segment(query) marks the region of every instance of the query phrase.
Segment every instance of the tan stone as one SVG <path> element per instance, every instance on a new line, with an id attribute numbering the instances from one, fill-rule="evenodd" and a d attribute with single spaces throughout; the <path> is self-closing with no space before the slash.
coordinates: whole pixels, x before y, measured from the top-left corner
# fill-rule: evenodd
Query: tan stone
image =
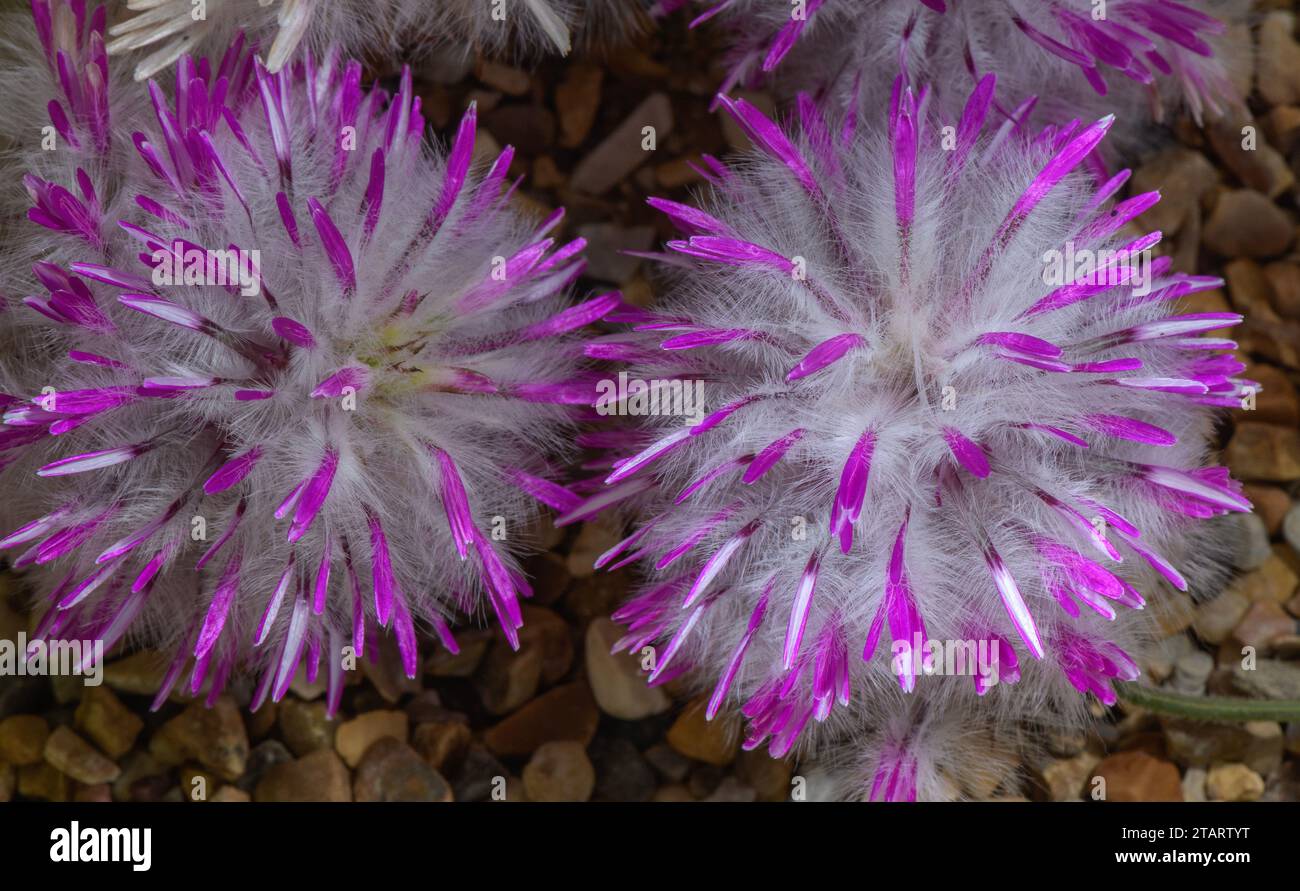
<path id="1" fill-rule="evenodd" d="M 408 717 L 405 712 L 392 710 L 377 710 L 364 713 L 339 725 L 335 734 L 335 749 L 349 767 L 355 767 L 359 764 L 367 749 L 381 738 L 393 738 L 405 743 L 408 737 Z"/>
<path id="2" fill-rule="evenodd" d="M 87 784 L 110 783 L 120 775 L 120 768 L 66 726 L 60 726 L 51 733 L 45 744 L 44 759 L 62 773 L 81 783 Z"/>
<path id="3" fill-rule="evenodd" d="M 1164 801 L 1183 801 L 1181 781 L 1178 769 L 1174 764 L 1154 757 L 1144 751 L 1127 751 L 1108 756 L 1097 765 L 1094 775 L 1105 779 L 1105 800 L 1119 802 Z"/>
<path id="4" fill-rule="evenodd" d="M 75 725 L 112 759 L 118 759 L 130 751 L 145 723 L 121 702 L 109 687 L 103 686 L 86 687 L 75 715 Z"/>
<path id="5" fill-rule="evenodd" d="M 595 785 L 595 772 L 582 744 L 574 741 L 553 741 L 540 745 L 524 769 L 522 775 L 524 790 L 529 800 L 540 802 L 577 802 L 586 801 L 590 798 Z"/>
<path id="6" fill-rule="evenodd" d="M 588 627 L 585 642 L 585 657 L 588 680 L 601 711 L 621 720 L 638 720 L 667 711 L 671 706 L 671 701 L 661 688 L 648 686 L 636 655 L 627 653 L 611 654 L 610 649 L 623 633 L 623 629 L 608 619 L 599 618 L 592 621 Z"/>
<path id="7" fill-rule="evenodd" d="M 680 753 L 693 759 L 717 766 L 725 766 L 735 759 L 740 740 L 738 729 L 732 721 L 719 715 L 712 721 L 707 720 L 705 714 L 708 698 L 702 696 L 689 703 L 668 731 L 666 741 Z"/>

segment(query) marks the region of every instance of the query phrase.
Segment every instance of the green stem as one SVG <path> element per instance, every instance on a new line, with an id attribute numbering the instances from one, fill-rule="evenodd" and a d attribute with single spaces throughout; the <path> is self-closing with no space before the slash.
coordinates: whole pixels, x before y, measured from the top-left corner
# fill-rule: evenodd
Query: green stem
<path id="1" fill-rule="evenodd" d="M 1159 713 L 1201 721 L 1223 723 L 1254 721 L 1300 722 L 1300 700 L 1270 700 L 1181 694 L 1129 682 L 1115 684 L 1118 695 L 1128 702 Z"/>

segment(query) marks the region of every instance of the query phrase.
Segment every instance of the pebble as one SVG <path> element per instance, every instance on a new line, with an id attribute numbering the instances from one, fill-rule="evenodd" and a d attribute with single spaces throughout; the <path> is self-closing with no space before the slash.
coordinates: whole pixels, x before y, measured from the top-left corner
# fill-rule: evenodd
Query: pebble
<path id="1" fill-rule="evenodd" d="M 88 785 L 78 784 L 73 795 L 73 801 L 81 803 L 108 803 L 112 801 L 111 786 L 106 783 Z"/>
<path id="2" fill-rule="evenodd" d="M 49 725 L 45 718 L 35 715 L 16 715 L 0 720 L 0 761 L 17 766 L 35 765 L 42 761 L 44 748 L 50 733 Z"/>
<path id="3" fill-rule="evenodd" d="M 174 766 L 189 760 L 196 760 L 226 781 L 234 781 L 244 773 L 249 755 L 249 739 L 238 707 L 230 695 L 222 694 L 210 709 L 197 699 L 158 730 L 150 740 L 149 750 L 161 763 Z"/>
<path id="4" fill-rule="evenodd" d="M 18 794 L 27 798 L 34 798 L 54 802 L 65 802 L 69 800 L 72 790 L 72 780 L 47 763 L 22 766 L 18 768 L 17 785 Z"/>
<path id="5" fill-rule="evenodd" d="M 259 740 L 264 738 L 278 725 L 279 709 L 279 703 L 268 701 L 263 702 L 257 710 L 248 714 L 246 725 L 247 732 L 251 740 Z"/>
<path id="6" fill-rule="evenodd" d="M 682 783 L 689 774 L 692 764 L 689 758 L 682 755 L 670 746 L 661 742 L 653 745 L 645 750 L 645 758 L 662 778 L 670 783 Z"/>
<path id="7" fill-rule="evenodd" d="M 577 682 L 558 686 L 529 702 L 484 733 L 482 740 L 495 755 L 506 757 L 529 755 L 545 742 L 560 740 L 580 742 L 585 747 L 594 737 L 600 717 L 595 702 L 585 683 Z"/>
<path id="8" fill-rule="evenodd" d="M 696 800 L 685 785 L 678 784 L 659 787 L 651 798 L 651 802 L 692 802 Z"/>
<path id="9" fill-rule="evenodd" d="M 412 746 L 435 770 L 442 771 L 458 767 L 464 758 L 473 737 L 468 723 L 463 720 L 448 720 L 421 723 L 416 726 L 412 736 Z"/>
<path id="10" fill-rule="evenodd" d="M 573 641 L 568 623 L 551 609 L 524 603 L 521 607 L 524 626 L 519 632 L 522 646 L 535 645 L 541 652 L 542 658 L 540 678 L 543 684 L 552 685 L 567 675 L 573 663 L 574 653 Z"/>
<path id="11" fill-rule="evenodd" d="M 1214 658 L 1204 651 L 1196 650 L 1180 657 L 1175 663 L 1171 687 L 1180 692 L 1190 694 L 1204 694 L 1206 684 L 1214 668 Z"/>
<path id="12" fill-rule="evenodd" d="M 628 574 L 621 573 L 603 573 L 584 579 L 578 579 L 565 594 L 564 602 L 565 610 L 569 617 L 581 627 L 591 620 L 601 617 L 606 617 L 627 599 Z"/>
<path id="13" fill-rule="evenodd" d="M 793 772 L 793 764 L 788 760 L 772 758 L 763 750 L 741 751 L 736 760 L 736 776 L 754 791 L 758 801 L 777 802 L 788 800 L 792 789 L 791 781 Z"/>
<path id="14" fill-rule="evenodd" d="M 531 177 L 531 184 L 534 189 L 554 189 L 563 185 L 566 181 L 566 177 L 560 170 L 551 155 L 542 154 L 534 162 Z"/>
<path id="15" fill-rule="evenodd" d="M 600 281 L 621 285 L 634 277 L 641 265 L 641 257 L 627 255 L 626 251 L 647 251 L 654 245 L 655 229 L 650 226 L 624 226 L 614 223 L 593 223 L 577 227 L 577 234 L 587 240 L 588 244 L 584 255 L 589 263 L 585 275 Z M 575 562 L 575 552 L 571 552 L 568 561 L 571 571 Z M 587 563 L 587 575 L 591 574 L 593 567 Z M 584 530 L 597 524 L 587 523 Z"/>
<path id="16" fill-rule="evenodd" d="M 1281 317 L 1295 320 L 1300 318 L 1300 264 L 1292 262 L 1274 262 L 1265 266 L 1265 273 L 1269 280 L 1274 298 L 1274 308 Z"/>
<path id="17" fill-rule="evenodd" d="M 1254 507 L 1254 513 L 1262 519 L 1270 537 L 1276 535 L 1283 527 L 1284 518 L 1292 506 L 1291 499 L 1284 490 L 1276 486 L 1246 482 L 1243 486 L 1243 492 Z M 1297 520 L 1297 533 L 1300 534 L 1300 520 Z"/>
<path id="18" fill-rule="evenodd" d="M 623 536 L 618 530 L 603 522 L 587 522 L 582 525 L 572 544 L 566 559 L 566 565 L 572 578 L 586 578 L 596 574 L 594 563 L 599 556 L 621 540 Z"/>
<path id="19" fill-rule="evenodd" d="M 1300 108 L 1295 105 L 1279 105 L 1270 109 L 1264 116 L 1264 126 L 1270 142 L 1284 155 L 1290 155 L 1300 144 Z"/>
<path id="20" fill-rule="evenodd" d="M 388 737 L 379 740 L 368 748 L 357 768 L 353 788 L 354 800 L 360 802 L 451 802 L 453 798 L 451 786 L 416 750 L 399 740 Z"/>
<path id="21" fill-rule="evenodd" d="M 126 707 L 107 686 L 87 686 L 75 714 L 75 727 L 89 737 L 109 758 L 118 759 L 130 751 L 145 723 Z"/>
<path id="22" fill-rule="evenodd" d="M 476 672 L 486 654 L 493 639 L 492 631 L 471 629 L 456 634 L 456 640 L 460 649 L 460 653 L 453 653 L 441 647 L 426 661 L 425 671 L 435 677 L 470 677 Z"/>
<path id="23" fill-rule="evenodd" d="M 1295 592 L 1300 582 L 1300 577 L 1282 557 L 1275 553 L 1270 544 L 1267 557 L 1256 570 L 1244 574 L 1233 581 L 1229 589 L 1242 596 L 1248 603 L 1259 603 L 1264 602 L 1276 604 L 1285 603 Z"/>
<path id="24" fill-rule="evenodd" d="M 1183 800 L 1187 802 L 1206 802 L 1206 782 L 1208 774 L 1204 768 L 1192 767 L 1187 769 L 1182 778 Z"/>
<path id="25" fill-rule="evenodd" d="M 1093 775 L 1106 778 L 1105 800 L 1119 802 L 1162 801 L 1183 801 L 1183 793 L 1178 768 L 1172 763 L 1155 757 L 1143 751 L 1127 751 L 1108 756 L 1097 765 Z"/>
<path id="26" fill-rule="evenodd" d="M 476 684 L 483 707 L 492 715 L 501 716 L 513 711 L 533 698 L 540 686 L 544 652 L 538 643 L 521 641 L 520 650 L 515 650 L 502 638 L 495 641 L 489 650 L 476 680 Z"/>
<path id="27" fill-rule="evenodd" d="M 1240 802 L 1257 800 L 1263 793 L 1265 786 L 1263 778 L 1244 764 L 1234 763 L 1214 766 L 1209 770 L 1205 785 L 1206 792 L 1210 799 L 1218 801 Z"/>
<path id="28" fill-rule="evenodd" d="M 593 793 L 596 779 L 595 770 L 581 743 L 570 741 L 552 741 L 540 745 L 523 770 L 522 777 L 524 790 L 529 800 L 540 802 L 578 802 L 587 801 Z"/>
<path id="29" fill-rule="evenodd" d="M 351 720 L 341 723 L 336 730 L 334 747 L 348 767 L 355 768 L 371 745 L 381 739 L 390 737 L 405 743 L 408 737 L 408 718 L 405 712 L 390 710 L 376 710 L 364 713 Z"/>
<path id="30" fill-rule="evenodd" d="M 66 726 L 59 726 L 49 736 L 44 747 L 44 759 L 62 773 L 79 782 L 86 784 L 110 783 L 118 778 L 121 772 L 119 767 Z"/>
<path id="31" fill-rule="evenodd" d="M 276 765 L 293 761 L 294 757 L 285 744 L 278 740 L 265 740 L 252 748 L 248 760 L 245 772 L 236 782 L 240 789 L 251 793 L 263 777 Z"/>
<path id="32" fill-rule="evenodd" d="M 671 103 L 666 94 L 657 92 L 647 97 L 633 112 L 594 149 L 577 164 L 571 176 L 570 185 L 574 190 L 595 196 L 603 194 L 632 173 L 653 156 L 653 152 L 643 148 L 643 127 L 654 127 L 656 149 L 673 131 L 673 112 Z"/>
<path id="33" fill-rule="evenodd" d="M 1219 180 L 1219 173 L 1202 154 L 1192 149 L 1177 144 L 1159 153 L 1136 170 L 1132 178 L 1132 193 L 1137 194 L 1157 190 L 1161 192 L 1161 201 L 1144 213 L 1144 220 L 1153 229 L 1160 230 L 1170 237 L 1177 234 L 1184 221 L 1195 211 L 1202 197 Z"/>
<path id="34" fill-rule="evenodd" d="M 412 725 L 430 721 L 440 721 L 456 713 L 443 706 L 440 693 L 435 690 L 425 690 L 413 697 L 405 704 L 404 709 Z"/>
<path id="35" fill-rule="evenodd" d="M 1232 665 L 1228 680 L 1230 690 L 1240 695 L 1266 699 L 1300 699 L 1300 665 L 1273 659 L 1258 659 L 1253 670 L 1247 670 L 1239 664 Z"/>
<path id="36" fill-rule="evenodd" d="M 1200 605 L 1197 609 L 1193 627 L 1197 634 L 1202 640 L 1212 644 L 1218 644 L 1227 639 L 1251 604 L 1245 596 L 1230 587 L 1214 599 Z"/>
<path id="37" fill-rule="evenodd" d="M 318 701 L 304 702 L 294 697 L 287 697 L 280 704 L 278 722 L 282 739 L 295 756 L 302 756 L 321 749 L 332 749 L 338 721 L 327 718 L 327 703 Z"/>
<path id="38" fill-rule="evenodd" d="M 1258 570 L 1272 555 L 1268 532 L 1263 520 L 1253 512 L 1248 514 L 1234 514 L 1233 518 L 1237 527 L 1238 539 L 1234 557 L 1234 562 L 1237 568 L 1244 571 Z"/>
<path id="39" fill-rule="evenodd" d="M 700 800 L 705 799 L 714 792 L 721 783 L 725 775 L 722 769 L 713 765 L 701 764 L 694 767 L 687 781 L 687 787 L 693 797 Z"/>
<path id="40" fill-rule="evenodd" d="M 1275 11 L 1265 15 L 1259 26 L 1256 54 L 1256 82 L 1261 94 L 1268 105 L 1294 104 L 1300 100 L 1300 47 L 1294 38 L 1295 20 L 1291 12 Z"/>
<path id="41" fill-rule="evenodd" d="M 1249 189 L 1225 190 L 1219 197 L 1205 224 L 1202 242 L 1205 247 L 1222 256 L 1230 258 L 1244 257 L 1269 258 L 1278 256 L 1287 250 L 1295 237 L 1295 227 L 1288 215 L 1265 195 Z"/>
<path id="42" fill-rule="evenodd" d="M 1278 603 L 1270 601 L 1260 601 L 1253 603 L 1234 630 L 1233 639 L 1242 645 L 1264 650 L 1270 648 L 1274 641 L 1281 637 L 1294 635 L 1296 631 L 1296 622 Z"/>
<path id="43" fill-rule="evenodd" d="M 502 144 L 513 145 L 522 157 L 533 157 L 548 151 L 555 142 L 557 127 L 556 117 L 548 108 L 532 105 L 508 104 L 486 113 L 483 117 L 485 128 Z"/>
<path id="44" fill-rule="evenodd" d="M 611 654 L 610 649 L 624 632 L 622 628 L 606 618 L 599 618 L 592 621 L 588 627 L 585 640 L 585 659 L 590 686 L 601 711 L 615 718 L 632 721 L 667 712 L 672 702 L 662 688 L 649 686 L 640 668 L 638 657 L 627 653 Z"/>
<path id="45" fill-rule="evenodd" d="M 233 785 L 224 785 L 219 789 L 208 799 L 210 802 L 227 803 L 247 803 L 252 801 L 250 794 Z"/>
<path id="46" fill-rule="evenodd" d="M 1238 311 L 1251 317 L 1258 315 L 1271 316 L 1273 295 L 1272 286 L 1261 265 L 1253 260 L 1243 258 L 1230 261 L 1224 265 L 1223 272 L 1232 307 Z M 1266 382 L 1263 386 L 1258 401 L 1263 402 L 1269 389 Z M 1223 336 L 1232 329 L 1218 329 L 1213 336 Z M 1256 416 L 1251 417 L 1255 420 L 1261 420 Z"/>
<path id="47" fill-rule="evenodd" d="M 1098 756 L 1088 751 L 1083 751 L 1073 757 L 1051 761 L 1043 765 L 1039 770 L 1039 777 L 1049 800 L 1054 801 L 1076 801 L 1092 790 L 1086 788 L 1089 779 L 1100 760 Z"/>
<path id="48" fill-rule="evenodd" d="M 1283 738 L 1280 725 L 1275 722 L 1246 722 L 1242 724 L 1214 724 L 1175 718 L 1162 719 L 1168 757 L 1183 766 L 1207 768 L 1213 764 L 1227 762 L 1242 762 L 1266 776 L 1280 763 L 1283 749 Z"/>
<path id="49" fill-rule="evenodd" d="M 740 735 L 733 724 L 720 715 L 711 722 L 704 717 L 708 697 L 701 696 L 689 703 L 668 731 L 666 739 L 669 744 L 680 753 L 692 759 L 716 766 L 726 766 L 734 760 L 739 747 Z"/>
<path id="50" fill-rule="evenodd" d="M 531 79 L 526 71 L 497 62 L 480 58 L 476 67 L 476 77 L 486 85 L 509 95 L 520 96 L 528 94 L 531 88 Z"/>
<path id="51" fill-rule="evenodd" d="M 1249 414 L 1249 420 L 1289 427 L 1300 425 L 1300 400 L 1295 387 L 1284 372 L 1272 365 L 1257 363 L 1249 366 L 1243 374 L 1245 378 L 1256 382 L 1260 385 L 1257 391 L 1255 407 Z M 1257 313 L 1260 318 L 1267 319 L 1272 311 L 1266 309 L 1264 313 Z"/>
<path id="52" fill-rule="evenodd" d="M 1300 480 L 1300 431 L 1272 424 L 1261 424 L 1256 421 L 1238 421 L 1236 432 L 1227 446 L 1226 457 L 1233 474 L 1243 479 L 1264 480 L 1274 483 L 1287 483 L 1292 480 Z"/>
<path id="53" fill-rule="evenodd" d="M 594 800 L 612 802 L 645 802 L 652 796 L 656 785 L 655 771 L 632 743 L 624 738 L 598 738 L 588 748 L 588 755 L 596 772 L 596 783 L 593 795 Z"/>
<path id="54" fill-rule="evenodd" d="M 756 790 L 742 782 L 734 776 L 727 776 L 721 781 L 716 789 L 703 800 L 710 802 L 753 803 L 757 797 Z"/>
<path id="55" fill-rule="evenodd" d="M 1281 526 L 1283 535 L 1286 542 L 1296 554 L 1300 556 L 1300 502 L 1290 508 L 1284 518 Z"/>
<path id="56" fill-rule="evenodd" d="M 1280 151 L 1268 144 L 1258 124 L 1249 118 L 1242 119 L 1225 116 L 1204 129 L 1217 155 L 1243 184 L 1275 200 L 1294 186 L 1297 179 Z M 1250 150 L 1244 148 L 1242 129 L 1248 125 L 1255 128 L 1255 144 Z"/>
<path id="57" fill-rule="evenodd" d="M 118 778 L 112 785 L 112 794 L 115 801 L 131 801 L 131 787 L 137 781 L 148 777 L 159 776 L 166 772 L 166 768 L 160 764 L 145 750 L 137 749 L 126 754 L 120 762 L 121 772 Z"/>
<path id="58" fill-rule="evenodd" d="M 655 175 L 657 184 L 661 189 L 670 190 L 681 188 L 701 181 L 703 176 L 697 171 L 705 165 L 700 154 L 696 153 L 687 157 L 675 159 L 659 165 L 655 168 Z"/>
<path id="59" fill-rule="evenodd" d="M 363 675 L 369 679 L 375 690 L 387 704 L 395 704 L 407 695 L 421 692 L 420 677 L 408 678 L 405 673 L 400 652 L 392 636 L 383 636 L 377 645 L 377 658 L 373 661 L 368 658 L 360 660 L 359 666 Z M 301 699 L 311 701 L 319 698 L 319 692 L 323 692 L 323 688 L 314 695 L 300 695 Z M 317 684 L 322 683 L 322 679 L 318 679 Z"/>
<path id="60" fill-rule="evenodd" d="M 105 665 L 103 678 L 105 684 L 118 692 L 151 697 L 155 695 L 169 666 L 170 659 L 163 654 L 146 650 L 142 650 Z"/>
<path id="61" fill-rule="evenodd" d="M 216 776 L 191 765 L 181 769 L 179 787 L 184 801 L 207 801 L 222 785 Z"/>
<path id="62" fill-rule="evenodd" d="M 510 771 L 482 744 L 473 743 L 469 748 L 459 770 L 454 777 L 452 786 L 456 801 L 485 801 L 490 800 L 498 778 L 505 778 Z"/>
<path id="63" fill-rule="evenodd" d="M 352 785 L 348 770 L 338 755 L 329 750 L 319 750 L 296 760 L 277 764 L 271 767 L 257 784 L 252 799 L 258 802 L 346 802 L 352 800 Z"/>
<path id="64" fill-rule="evenodd" d="M 565 78 L 555 89 L 555 102 L 559 116 L 561 147 L 576 148 L 585 140 L 593 125 L 600 103 L 604 69 L 597 65 L 579 63 L 567 66 Z"/>

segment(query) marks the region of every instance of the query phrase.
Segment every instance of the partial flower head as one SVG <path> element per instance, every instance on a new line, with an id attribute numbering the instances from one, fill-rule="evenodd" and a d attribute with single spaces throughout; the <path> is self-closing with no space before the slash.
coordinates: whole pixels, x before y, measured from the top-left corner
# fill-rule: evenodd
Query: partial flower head
<path id="1" fill-rule="evenodd" d="M 1218 116 L 1242 101 L 1233 78 L 1249 61 L 1245 35 L 1229 28 L 1245 18 L 1245 4 L 1237 0 L 1114 0 L 1104 3 L 1075 0 L 1045 3 L 1034 0 L 991 0 L 979 3 L 953 3 L 940 0 L 815 0 L 793 5 L 782 0 L 727 0 L 709 5 L 695 22 L 716 18 L 735 33 L 730 75 L 725 86 L 771 82 L 788 96 L 796 89 L 825 91 L 867 113 L 879 107 L 893 78 L 899 73 L 933 88 L 932 99 L 954 118 L 974 84 L 988 72 L 999 78 L 995 107 L 1002 116 L 1037 94 L 1042 123 L 1121 112 L 1120 133 L 1125 143 L 1137 142 L 1149 120 L 1166 121 L 1170 110 L 1184 108 L 1197 120 Z M 1133 114 L 1145 106 L 1147 115 Z"/>
<path id="2" fill-rule="evenodd" d="M 237 29 L 266 40 L 266 66 L 276 73 L 305 46 L 318 54 L 329 46 L 342 47 L 348 55 L 361 56 L 368 52 L 414 45 L 439 48 L 464 54 L 475 51 L 509 55 L 569 54 L 576 34 L 583 41 L 596 34 L 608 37 L 625 34 L 644 21 L 648 12 L 644 0 L 519 0 L 500 4 L 485 0 L 206 0 L 201 9 L 189 0 L 127 0 L 126 13 L 110 27 L 109 53 L 141 53 L 135 76 L 144 80 L 174 63 L 184 53 L 225 44 Z"/>

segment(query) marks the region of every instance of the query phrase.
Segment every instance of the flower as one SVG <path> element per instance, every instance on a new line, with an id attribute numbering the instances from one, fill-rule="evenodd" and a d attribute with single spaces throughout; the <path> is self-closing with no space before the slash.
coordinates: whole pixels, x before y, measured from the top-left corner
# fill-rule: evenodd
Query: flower
<path id="1" fill-rule="evenodd" d="M 567 291 L 582 269 L 580 240 L 557 246 L 550 236 L 563 211 L 536 225 L 507 208 L 509 147 L 483 172 L 474 171 L 475 108 L 468 108 L 447 154 L 429 147 L 409 70 L 394 96 L 361 88 L 361 65 L 327 54 L 268 72 L 237 38 L 219 60 L 179 58 L 172 100 L 150 80 L 143 115 L 104 121 L 98 95 L 84 88 L 103 81 L 102 9 L 86 17 L 80 3 L 36 1 L 36 19 L 52 77 L 76 49 L 91 46 L 94 64 L 66 85 L 62 113 L 51 110 L 64 145 L 130 146 L 130 167 L 86 163 L 60 182 L 33 171 L 27 176 L 30 228 L 44 239 L 23 298 L 0 311 L 0 338 L 29 344 L 28 362 L 1 400 L 0 473 L 23 522 L 0 537 L 49 605 L 33 639 L 94 638 L 110 648 L 127 634 L 175 652 L 156 706 L 186 671 L 189 688 L 215 697 L 236 670 L 260 673 L 254 704 L 283 696 L 301 662 L 311 678 L 326 665 L 331 711 L 338 706 L 345 659 L 373 651 L 378 629 L 391 631 L 408 675 L 418 671 L 416 627 L 428 626 L 454 650 L 449 624 L 456 614 L 494 613 L 513 644 L 527 587 L 516 560 L 535 500 L 573 499 L 548 481 L 546 457 L 563 447 L 579 393 L 589 389 L 573 333 L 617 305 L 615 294 L 568 306 Z"/>
<path id="2" fill-rule="evenodd" d="M 1199 336 L 1240 322 L 1235 313 L 1176 313 L 1177 300 L 1221 281 L 1171 271 L 1170 258 L 1150 255 L 1161 236 L 1130 225 L 1160 197 L 1153 192 L 1115 201 L 1127 170 L 1099 185 L 1079 169 L 1112 125 L 1111 117 L 1026 133 L 1012 121 L 989 127 L 996 81 L 986 74 L 950 127 L 898 78 L 882 130 L 858 132 L 855 119 L 830 121 L 807 96 L 799 96 L 790 126 L 780 127 L 742 99 L 719 98 L 756 148 L 733 164 L 704 159 L 711 190 L 700 207 L 650 199 L 682 233 L 661 257 L 670 273 L 661 309 L 611 314 L 635 329 L 590 341 L 588 355 L 624 362 L 628 379 L 643 382 L 641 403 L 630 384 L 617 412 L 632 422 L 584 440 L 607 452 L 605 488 L 558 519 L 562 525 L 615 505 L 633 519 L 631 534 L 598 560 L 603 568 L 641 562 L 647 580 L 614 617 L 629 628 L 618 649 L 655 648 L 652 683 L 693 672 L 709 695 L 708 717 L 735 702 L 749 722 L 745 746 L 784 756 L 801 740 L 824 749 L 846 735 L 875 761 L 858 791 L 866 798 L 927 796 L 951 733 L 926 734 L 938 714 L 975 727 L 1083 720 L 1083 693 L 1112 704 L 1113 682 L 1137 677 L 1147 598 L 1189 588 L 1181 568 L 1194 521 L 1251 508 L 1225 469 L 1207 465 L 1215 409 L 1237 404 L 1250 386 L 1226 339 Z M 686 387 L 700 380 L 708 403 L 698 424 L 648 405 L 643 392 Z"/>
<path id="3" fill-rule="evenodd" d="M 174 63 L 184 52 L 193 54 L 196 46 L 226 45 L 236 30 L 272 37 L 266 61 L 269 72 L 278 72 L 304 44 L 318 53 L 330 46 L 340 46 L 350 55 L 360 55 L 369 50 L 396 49 L 403 41 L 450 48 L 462 54 L 479 48 L 493 54 L 512 52 L 530 55 L 547 51 L 567 55 L 572 46 L 572 32 L 621 35 L 637 25 L 648 11 L 641 0 L 519 0 L 518 5 L 470 0 L 206 0 L 201 18 L 191 0 L 137 0 L 127 3 L 128 10 L 138 10 L 111 26 L 110 54 L 147 51 L 136 67 L 136 79 L 145 80 Z"/>
<path id="4" fill-rule="evenodd" d="M 802 6 L 768 0 L 713 2 L 695 21 L 696 25 L 716 17 L 736 33 L 731 71 L 723 90 L 781 72 L 775 83 L 788 96 L 797 89 L 826 91 L 866 112 L 879 107 L 889 84 L 900 71 L 912 82 L 932 85 L 932 99 L 952 118 L 959 112 L 971 87 L 987 72 L 998 75 L 997 111 L 1005 116 L 1036 95 L 1039 99 L 1039 123 L 1121 112 L 1124 147 L 1150 138 L 1145 117 L 1132 111 L 1148 105 L 1153 121 L 1164 121 L 1167 109 L 1185 106 L 1193 118 L 1216 117 L 1243 102 L 1234 76 L 1249 68 L 1248 37 L 1227 25 L 1245 21 L 1246 5 L 1238 0 L 1111 0 L 1103 5 L 1083 0 L 1048 3 L 1002 0 L 981 3 L 947 3 L 942 0 L 873 0 L 867 13 L 861 0 L 810 0 Z"/>

